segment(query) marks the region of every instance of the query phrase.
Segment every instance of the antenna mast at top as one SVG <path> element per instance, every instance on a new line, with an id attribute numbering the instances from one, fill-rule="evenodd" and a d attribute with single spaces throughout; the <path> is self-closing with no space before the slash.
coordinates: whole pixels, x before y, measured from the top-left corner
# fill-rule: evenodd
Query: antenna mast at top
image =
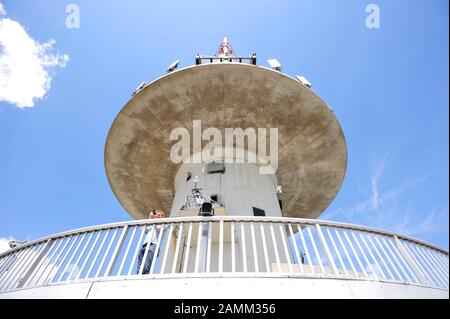
<path id="1" fill-rule="evenodd" d="M 222 41 L 215 55 L 211 56 L 202 56 L 199 54 L 196 55 L 195 60 L 195 64 L 197 65 L 210 63 L 225 62 L 244 63 L 256 65 L 256 54 L 254 53 L 248 57 L 240 56 L 235 56 L 230 42 L 227 36 L 225 36 Z"/>
<path id="2" fill-rule="evenodd" d="M 225 36 L 223 39 L 222 43 L 220 45 L 218 50 L 216 54 L 217 57 L 224 57 L 224 58 L 228 57 L 232 57 L 234 56 L 233 51 L 233 49 L 227 37 Z"/>

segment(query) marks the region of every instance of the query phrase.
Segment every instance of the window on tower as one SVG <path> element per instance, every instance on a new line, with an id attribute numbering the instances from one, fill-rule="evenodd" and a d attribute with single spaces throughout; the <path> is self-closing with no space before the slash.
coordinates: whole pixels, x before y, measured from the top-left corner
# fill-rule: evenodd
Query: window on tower
<path id="1" fill-rule="evenodd" d="M 262 209 L 255 207 L 251 207 L 253 208 L 253 212 L 254 216 L 266 216 L 265 211 Z"/>

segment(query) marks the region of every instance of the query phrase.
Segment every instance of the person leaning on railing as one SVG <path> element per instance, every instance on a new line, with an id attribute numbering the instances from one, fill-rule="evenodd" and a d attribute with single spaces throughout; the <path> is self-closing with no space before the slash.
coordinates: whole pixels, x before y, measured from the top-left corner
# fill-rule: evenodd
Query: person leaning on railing
<path id="1" fill-rule="evenodd" d="M 156 248 L 158 241 L 159 236 L 161 231 L 164 232 L 167 226 L 163 226 L 160 224 L 153 224 L 145 228 L 146 236 L 140 251 L 138 258 L 137 275 L 139 273 L 144 256 L 148 245 L 150 245 L 147 254 L 145 263 L 143 269 L 142 274 L 149 274 L 154 257 Z M 165 216 L 164 212 L 160 210 L 151 210 L 149 214 L 149 219 L 162 218 Z M 160 248 L 155 256 L 158 257 Z M 175 238 L 175 232 L 174 235 Z M 175 240 L 172 241 L 175 242 Z"/>

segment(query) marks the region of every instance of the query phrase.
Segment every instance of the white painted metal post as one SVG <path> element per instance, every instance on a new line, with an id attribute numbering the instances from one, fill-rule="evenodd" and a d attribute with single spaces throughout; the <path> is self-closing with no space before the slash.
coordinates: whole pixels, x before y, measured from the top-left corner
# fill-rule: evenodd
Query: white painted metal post
<path id="1" fill-rule="evenodd" d="M 347 270 L 340 253 L 338 248 L 330 231 L 329 228 L 326 228 L 327 235 L 331 242 L 334 250 L 335 251 L 341 266 L 343 271 L 345 275 L 349 275 L 348 274 Z M 339 274 L 339 269 L 338 272 Z"/>
<path id="2" fill-rule="evenodd" d="M 183 237 L 183 223 L 180 223 L 179 225 L 178 236 L 176 244 L 176 246 L 173 260 L 172 265 L 171 273 L 173 274 L 175 273 L 178 257 L 180 247 L 181 239 L 182 235 Z"/>
<path id="3" fill-rule="evenodd" d="M 401 255 L 406 261 L 413 271 L 415 275 L 419 280 L 422 284 L 428 284 L 428 281 L 425 276 L 421 271 L 403 245 L 396 235 L 393 238 L 396 245 Z"/>
<path id="4" fill-rule="evenodd" d="M 220 220 L 219 231 L 219 266 L 218 264 L 219 269 L 219 273 L 222 273 L 223 271 L 223 255 L 224 237 L 224 221 L 222 220 Z"/>
<path id="5" fill-rule="evenodd" d="M 251 229 L 252 247 L 253 251 L 254 267 L 255 272 L 258 273 L 259 273 L 258 257 L 257 253 L 257 249 L 255 235 L 254 223 L 252 221 L 250 225 Z"/>
<path id="6" fill-rule="evenodd" d="M 293 273 L 293 269 L 289 251 L 287 241 L 285 237 L 285 233 L 283 228 L 283 224 L 281 223 L 280 222 L 279 227 L 280 235 L 282 239 L 284 251 L 288 265 L 290 274 L 291 273 Z"/>
<path id="7" fill-rule="evenodd" d="M 308 227 L 306 227 L 308 235 L 310 239 L 310 241 L 313 247 L 313 249 L 317 258 L 322 274 L 325 274 L 325 270 L 323 266 L 321 258 L 319 253 L 314 239 L 310 228 Z"/>
<path id="8" fill-rule="evenodd" d="M 320 242 L 324 250 L 327 257 L 328 261 L 332 268 L 335 275 L 339 275 L 338 271 L 333 258 L 323 234 L 320 226 L 318 225 L 320 224 L 316 224 L 316 231 L 318 235 Z"/>
<path id="9" fill-rule="evenodd" d="M 121 235 L 119 238 L 118 242 L 116 243 L 115 248 L 111 257 L 108 265 L 103 277 L 111 276 L 115 265 L 116 264 L 119 253 L 122 248 L 123 244 L 128 233 L 128 225 L 125 225 L 122 230 Z"/>
<path id="10" fill-rule="evenodd" d="M 312 274 L 315 274 L 315 271 L 314 266 L 311 259 L 308 247 L 304 238 L 301 227 L 298 223 L 297 225 L 298 233 L 299 233 L 303 248 L 304 248 L 308 263 Z"/>
<path id="11" fill-rule="evenodd" d="M 183 273 L 186 273 L 187 271 L 188 264 L 189 258 L 189 254 L 191 242 L 192 232 L 192 223 L 193 222 L 189 223 L 189 227 L 188 234 L 186 250 L 184 264 L 183 269 Z"/>
<path id="12" fill-rule="evenodd" d="M 303 275 L 304 272 L 302 260 L 300 256 L 296 238 L 295 237 L 295 236 L 292 229 L 292 226 L 289 222 L 288 226 L 293 245 L 294 245 L 294 250 L 297 262 L 299 266 L 300 270 L 300 271 Z"/>

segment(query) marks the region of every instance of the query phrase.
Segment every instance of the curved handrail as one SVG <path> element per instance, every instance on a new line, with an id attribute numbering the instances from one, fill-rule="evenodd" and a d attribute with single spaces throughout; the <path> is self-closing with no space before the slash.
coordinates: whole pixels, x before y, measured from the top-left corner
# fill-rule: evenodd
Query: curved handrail
<path id="1" fill-rule="evenodd" d="M 391 236 L 396 236 L 401 239 L 420 244 L 439 251 L 445 254 L 449 254 L 449 251 L 445 249 L 417 238 L 373 227 L 354 224 L 323 220 L 300 218 L 272 217 L 235 216 L 214 216 L 212 217 L 183 217 L 182 220 L 188 222 L 203 222 L 209 220 L 241 221 L 270 222 L 293 222 L 305 224 L 319 224 L 325 226 L 332 226 L 341 228 L 358 230 Z M 47 240 L 51 238 L 56 238 L 92 230 L 112 228 L 127 225 L 131 225 L 156 224 L 176 222 L 180 221 L 181 217 L 173 217 L 171 218 L 164 218 L 163 220 L 153 219 L 147 219 L 108 223 L 92 226 L 78 228 L 53 234 L 30 241 L 6 251 L 0 254 L 0 258 L 4 255 L 8 254 L 15 250 Z"/>
<path id="2" fill-rule="evenodd" d="M 31 241 L 0 254 L 0 293 L 17 289 L 83 281 L 106 280 L 113 277 L 130 276 L 147 276 L 146 271 L 155 276 L 188 276 L 199 273 L 263 276 L 269 275 L 310 276 L 387 281 L 448 289 L 448 251 L 414 238 L 370 227 L 320 220 L 289 218 L 238 216 L 216 216 L 212 217 L 184 217 L 128 221 L 87 227 L 59 233 Z M 146 233 L 156 225 L 164 225 L 164 231 L 157 233 L 151 244 L 142 249 Z M 147 268 L 147 262 L 140 263 L 137 259 L 147 260 L 152 255 L 151 251 L 158 251 L 157 255 Z"/>

